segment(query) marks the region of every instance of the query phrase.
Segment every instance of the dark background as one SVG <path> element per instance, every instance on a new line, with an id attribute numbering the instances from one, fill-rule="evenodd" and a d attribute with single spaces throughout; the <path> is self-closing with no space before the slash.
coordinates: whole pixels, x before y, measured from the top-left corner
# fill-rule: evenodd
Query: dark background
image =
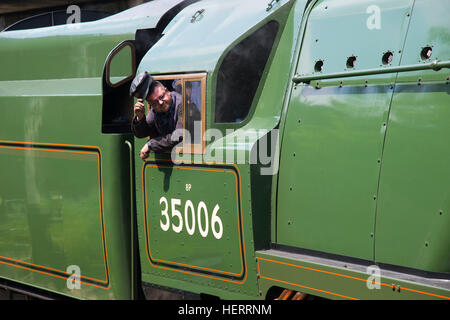
<path id="1" fill-rule="evenodd" d="M 81 22 L 97 20 L 152 0 L 73 0 L 69 1 L 65 0 L 2 0 L 0 3 L 0 31 L 24 29 L 55 25 L 66 23 L 68 18 L 73 14 L 67 12 L 67 8 L 71 5 L 76 5 L 80 7 L 81 11 Z"/>

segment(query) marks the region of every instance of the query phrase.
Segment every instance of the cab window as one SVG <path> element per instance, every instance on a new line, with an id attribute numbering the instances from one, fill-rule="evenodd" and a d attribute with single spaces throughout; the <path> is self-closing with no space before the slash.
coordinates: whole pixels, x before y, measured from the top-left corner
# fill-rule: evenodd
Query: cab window
<path id="1" fill-rule="evenodd" d="M 182 96 L 183 110 L 183 117 L 182 121 L 184 130 L 183 137 L 183 142 L 180 150 L 176 150 L 185 153 L 204 153 L 205 146 L 205 142 L 203 138 L 205 130 L 205 107 L 206 101 L 205 97 L 206 89 L 206 73 L 202 73 L 200 74 L 190 74 L 163 76 L 153 76 L 154 79 L 159 81 L 170 91 L 174 91 L 178 93 Z"/>

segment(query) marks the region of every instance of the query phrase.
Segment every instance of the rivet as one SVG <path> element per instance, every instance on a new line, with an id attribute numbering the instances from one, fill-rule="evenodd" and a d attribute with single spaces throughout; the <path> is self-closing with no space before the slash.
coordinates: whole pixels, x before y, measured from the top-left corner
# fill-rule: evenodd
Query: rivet
<path id="1" fill-rule="evenodd" d="M 368 87 L 368 81 L 366 79 L 365 83 L 365 87 Z"/>
<path id="2" fill-rule="evenodd" d="M 374 194 L 373 199 L 376 200 L 376 196 Z"/>
<path id="3" fill-rule="evenodd" d="M 298 123 L 301 123 L 301 119 L 300 120 L 299 118 Z"/>
<path id="4" fill-rule="evenodd" d="M 429 246 L 429 242 L 427 240 L 425 243 L 426 248 L 427 247 Z"/>
<path id="5" fill-rule="evenodd" d="M 377 162 L 380 163 L 381 163 L 381 159 L 377 159 Z"/>
<path id="6" fill-rule="evenodd" d="M 341 80 L 340 83 L 339 87 L 342 88 L 343 86 L 343 82 Z"/>
<path id="7" fill-rule="evenodd" d="M 443 210 L 440 210 L 439 213 L 441 216 L 443 214 Z"/>
<path id="8" fill-rule="evenodd" d="M 418 85 L 421 85 L 422 79 L 423 78 L 419 78 L 418 81 Z"/>
<path id="9" fill-rule="evenodd" d="M 295 151 L 293 154 L 294 158 L 296 155 Z"/>

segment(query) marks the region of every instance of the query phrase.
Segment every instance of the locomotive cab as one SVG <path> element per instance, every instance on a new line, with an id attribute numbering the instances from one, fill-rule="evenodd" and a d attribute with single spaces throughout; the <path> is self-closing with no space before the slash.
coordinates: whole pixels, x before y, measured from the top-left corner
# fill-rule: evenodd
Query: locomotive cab
<path id="1" fill-rule="evenodd" d="M 0 59 L 3 63 L 0 83 L 0 286 L 46 297 L 55 294 L 82 299 L 123 299 L 172 297 L 177 298 L 217 297 L 225 299 L 303 298 L 307 295 L 335 299 L 450 299 L 448 251 L 450 156 L 448 145 L 449 46 L 448 0 L 435 0 L 441 11 L 424 0 L 349 0 L 154 0 L 105 19 L 81 24 L 0 33 Z M 139 151 L 147 139 L 134 137 L 131 130 L 135 100 L 129 93 L 131 81 L 144 70 L 182 98 L 183 141 L 167 153 L 152 153 L 142 162 Z"/>
<path id="2" fill-rule="evenodd" d="M 218 296 L 217 287 L 226 297 L 231 291 L 240 290 L 239 298 L 249 297 L 256 294 L 249 272 L 255 269 L 253 232 L 257 233 L 260 239 L 256 243 L 269 242 L 269 229 L 259 230 L 253 230 L 253 222 L 248 216 L 249 188 L 242 186 L 256 183 L 251 177 L 251 155 L 261 136 L 258 131 L 270 132 L 277 124 L 281 111 L 281 103 L 288 80 L 280 75 L 289 71 L 292 50 L 277 52 L 281 42 L 292 45 L 291 24 L 285 31 L 286 21 L 293 3 L 282 1 L 270 8 L 260 1 L 210 1 L 194 3 L 183 10 L 164 28 L 163 37 L 150 48 L 138 66 L 137 73 L 147 71 L 170 90 L 177 91 L 183 95 L 183 116 L 184 140 L 168 154 L 151 154 L 143 163 L 137 152 L 145 139 L 134 139 L 135 153 L 138 232 L 140 236 L 139 248 L 144 286 L 168 286 L 168 281 L 190 281 L 195 291 Z M 275 94 L 276 105 L 262 103 L 263 88 L 273 85 L 282 89 Z M 258 213 L 268 228 L 270 217 L 268 211 Z M 193 111 L 189 98 L 190 92 L 198 109 Z M 217 289 L 204 287 L 205 281 Z M 269 121 L 260 121 L 269 114 Z M 300 11 L 305 2 L 297 4 Z M 168 242 L 172 247 L 166 251 Z"/>

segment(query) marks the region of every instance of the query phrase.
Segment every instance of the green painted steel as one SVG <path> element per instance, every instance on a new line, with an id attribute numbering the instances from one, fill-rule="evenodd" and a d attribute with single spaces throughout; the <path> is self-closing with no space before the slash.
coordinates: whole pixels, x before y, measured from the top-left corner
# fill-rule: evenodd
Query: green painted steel
<path id="1" fill-rule="evenodd" d="M 450 238 L 448 232 L 450 221 L 448 214 L 450 206 L 448 195 L 450 172 L 448 166 L 450 154 L 445 137 L 449 135 L 448 123 L 450 115 L 448 100 L 450 92 L 449 84 L 425 84 L 419 86 L 415 83 L 397 84 L 390 112 L 380 182 L 380 192 L 376 226 L 375 260 L 382 262 L 435 272 L 449 272 L 450 266 L 448 256 L 450 245 Z"/>
<path id="2" fill-rule="evenodd" d="M 448 164 L 450 155 L 446 137 L 449 136 L 448 122 L 450 118 L 449 101 L 450 87 L 448 83 L 449 70 L 442 69 L 437 72 L 429 71 L 399 74 L 389 116 L 380 182 L 379 208 L 377 212 L 375 254 L 376 261 L 428 271 L 448 273 L 450 269 L 450 261 L 448 257 L 450 250 L 450 238 L 448 231 L 450 225 L 449 183 L 450 175 Z M 445 13 L 450 7 L 447 1 L 437 1 L 443 11 L 433 12 L 426 1 L 416 1 L 412 16 L 411 27 L 406 40 L 402 65 L 420 62 L 425 65 L 431 59 L 449 59 L 450 39 L 444 35 L 448 33 L 450 25 Z M 425 60 L 420 55 L 422 48 L 428 46 L 433 49 L 431 57 Z M 433 19 L 428 18 L 432 12 Z"/>
<path id="3" fill-rule="evenodd" d="M 450 294 L 444 280 L 432 280 L 427 282 L 422 278 L 411 276 L 402 278 L 401 274 L 378 269 L 374 266 L 361 266 L 348 263 L 334 263 L 329 260 L 310 257 L 298 254 L 287 254 L 275 250 L 257 251 L 257 260 L 260 279 L 260 288 L 265 296 L 271 287 L 279 287 L 302 292 L 316 296 L 321 296 L 328 299 L 347 300 L 427 300 L 433 299 L 446 300 L 450 299 Z"/>
<path id="4" fill-rule="evenodd" d="M 169 170 L 164 164 L 167 157 L 156 157 L 149 165 L 158 167 L 139 171 L 136 177 L 138 219 L 142 276 L 143 281 L 167 287 L 181 287 L 188 291 L 208 294 L 231 299 L 260 299 L 257 280 L 257 273 L 254 255 L 255 248 L 270 243 L 270 216 L 263 213 L 270 211 L 270 201 L 260 201 L 259 191 L 270 192 L 271 175 L 260 179 L 260 166 L 248 163 L 253 149 L 258 149 L 260 137 L 275 128 L 279 120 L 285 91 L 290 80 L 284 75 L 290 72 L 291 64 L 295 58 L 293 49 L 298 36 L 298 30 L 306 1 L 300 1 L 294 5 L 286 1 L 280 1 L 270 12 L 266 11 L 267 5 L 264 1 L 242 2 L 237 5 L 212 1 L 195 3 L 190 11 L 182 11 L 174 20 L 174 29 L 169 31 L 164 43 L 169 42 L 183 47 L 184 52 L 198 43 L 194 39 L 198 34 L 193 31 L 201 27 L 203 31 L 215 29 L 213 43 L 220 41 L 220 47 L 207 45 L 195 55 L 195 59 L 175 59 L 181 53 L 170 51 L 174 48 L 161 42 L 151 49 L 143 59 L 138 70 L 149 70 L 157 73 L 192 72 L 207 72 L 207 88 L 206 95 L 207 111 L 206 128 L 218 130 L 218 138 L 208 145 L 204 155 L 178 155 L 177 160 L 187 162 L 186 166 L 175 166 Z M 258 28 L 271 20 L 277 20 L 280 25 L 275 47 L 270 56 L 252 107 L 246 120 L 238 124 L 214 124 L 215 90 L 218 70 L 223 58 L 231 48 Z M 171 208 L 171 199 L 180 199 L 180 205 L 175 201 L 175 227 L 179 226 L 176 210 L 181 211 L 185 228 L 184 211 L 188 200 L 192 201 L 196 214 L 199 202 L 205 201 L 210 216 L 216 204 L 220 207 L 218 215 L 223 221 L 223 237 L 219 240 L 210 235 L 203 239 L 198 230 L 191 237 L 185 229 L 179 233 L 174 232 L 171 225 L 168 231 L 163 231 L 159 223 L 167 221 L 162 215 L 166 201 L 160 202 L 163 195 Z M 205 8 L 204 18 L 191 25 L 189 12 Z M 151 248 L 156 243 L 157 247 L 164 248 L 154 260 L 148 249 L 148 240 Z M 139 157 L 139 147 L 136 147 L 136 168 L 142 168 L 143 164 Z M 153 217 L 147 218 L 141 211 L 144 206 L 148 213 L 152 207 Z M 166 243 L 176 243 L 175 249 L 167 249 Z M 144 178 L 151 191 L 145 191 L 142 180 Z M 143 145 L 143 139 L 135 139 L 135 146 Z M 186 192 L 186 184 L 192 185 L 192 191 Z M 224 25 L 216 25 L 218 20 L 224 20 Z M 215 249 L 217 255 L 206 255 Z M 230 133 L 225 129 L 238 129 Z M 205 40 L 199 36 L 200 45 Z M 220 214 L 224 208 L 228 214 Z M 172 209 L 167 213 L 172 218 Z M 184 36 L 178 38 L 177 31 Z M 266 184 L 257 184 L 262 180 Z M 169 54 L 173 59 L 166 59 Z M 272 90 L 264 90 L 268 86 Z"/>
<path id="5" fill-rule="evenodd" d="M 0 274 L 3 278 L 81 299 L 128 299 L 132 297 L 131 281 L 130 198 L 130 152 L 124 141 L 133 139 L 130 135 L 101 135 L 102 115 L 102 94 L 101 77 L 106 56 L 122 40 L 133 38 L 136 28 L 153 28 L 168 7 L 158 4 L 152 15 L 142 12 L 136 17 L 136 9 L 94 22 L 21 31 L 4 32 L 0 34 L 0 56 L 2 72 L 0 76 L 0 180 L 0 213 L 1 217 L 0 254 Z M 68 277 L 75 272 L 80 272 L 81 286 L 79 290 L 67 283 Z M 169 1 L 166 5 L 175 5 L 178 1 Z M 135 16 L 135 21 L 130 20 L 130 14 Z"/>
<path id="6" fill-rule="evenodd" d="M 377 82 L 385 84 L 367 86 L 360 79 L 360 84 L 343 87 L 321 84 L 321 90 L 308 86 L 294 87 L 290 100 L 283 137 L 281 154 L 278 193 L 277 230 L 276 243 L 371 260 L 373 255 L 374 228 L 378 182 L 386 122 L 393 91 L 389 83 L 395 82 L 395 74 L 375 75 Z M 358 55 L 358 65 L 365 69 L 378 65 L 384 48 L 391 47 L 401 51 L 406 32 L 406 13 L 410 11 L 411 1 L 404 1 L 389 8 L 389 28 L 382 29 L 376 36 L 385 42 L 374 42 L 374 47 L 367 48 L 364 42 L 351 43 L 356 38 L 363 39 L 371 35 L 360 16 L 365 16 L 369 2 L 339 4 L 320 0 L 310 14 L 302 45 L 297 73 L 311 73 L 317 60 L 325 61 L 323 72 L 334 72 L 344 68 L 348 55 Z M 342 31 L 337 35 L 331 35 L 327 31 L 331 25 L 341 25 Z M 324 49 L 337 40 L 342 44 L 332 51 Z M 355 24 L 363 22 L 360 33 L 354 30 Z M 399 64 L 399 56 L 393 63 Z"/>
<path id="7" fill-rule="evenodd" d="M 447 170 L 447 145 L 444 137 L 448 135 L 445 123 L 448 117 L 448 38 L 437 30 L 449 30 L 444 10 L 438 14 L 422 1 L 408 1 L 392 3 L 382 1 L 379 5 L 383 27 L 375 32 L 364 27 L 366 20 L 361 18 L 370 2 L 317 1 L 312 10 L 306 26 L 294 82 L 310 82 L 309 85 L 293 84 L 285 120 L 281 125 L 283 129 L 278 188 L 276 230 L 272 238 L 278 244 L 332 254 L 363 259 L 371 264 L 394 265 L 408 272 L 428 271 L 440 273 L 428 277 L 444 277 L 449 272 L 448 259 L 450 240 L 446 231 L 448 227 Z M 369 299 L 367 288 L 362 287 L 363 295 L 346 280 L 345 290 L 340 292 Z M 290 285 L 292 289 L 325 296 L 332 298 L 333 294 Z M 312 276 L 305 275 L 305 283 L 326 290 L 326 282 L 312 281 Z M 266 280 L 261 281 L 262 285 L 288 287 L 286 283 Z M 382 55 L 389 51 L 393 53 L 392 61 L 385 66 L 382 62 Z M 421 51 L 428 46 L 432 48 L 432 55 L 427 59 L 421 56 Z M 339 33 L 327 33 L 331 25 L 340 25 Z M 350 56 L 357 57 L 354 67 L 345 66 Z M 372 299 L 400 298 L 377 293 Z M 428 291 L 425 284 L 415 284 L 414 289 Z M 301 279 L 304 273 L 298 272 L 289 279 Z M 448 299 L 448 288 L 444 287 L 441 296 Z M 424 297 L 403 295 L 408 299 L 424 299 Z M 322 61 L 321 70 L 315 70 L 317 61 Z M 448 7 L 448 3 L 438 2 L 439 7 Z M 326 50 L 338 42 L 340 47 Z M 277 274 L 285 274 L 280 268 Z M 439 66 L 434 61 L 442 61 Z"/>
<path id="8" fill-rule="evenodd" d="M 217 277 L 243 279 L 246 275 L 245 250 L 243 242 L 241 201 L 240 188 L 240 174 L 236 168 L 204 165 L 182 167 L 169 165 L 165 162 L 157 162 L 147 161 L 144 166 L 143 173 L 144 219 L 147 257 L 152 265 L 159 266 L 170 266 L 183 272 L 188 269 L 192 272 L 203 272 L 207 274 L 213 274 Z M 214 193 L 210 194 L 211 185 L 214 185 Z M 170 184 L 166 181 L 170 178 Z"/>
<path id="9" fill-rule="evenodd" d="M 383 122 L 386 122 L 392 91 L 389 86 L 366 87 L 324 88 L 317 91 L 313 88 L 298 89 L 292 96 L 283 141 L 281 154 L 278 195 L 277 230 L 276 242 L 282 244 L 371 260 L 373 256 L 373 239 L 379 169 L 378 159 L 381 159 L 384 134 Z"/>
<path id="10" fill-rule="evenodd" d="M 225 299 L 264 299 L 276 286 L 332 299 L 450 299 L 449 274 L 449 149 L 449 42 L 448 0 L 435 0 L 438 11 L 425 0 L 363 0 L 233 1 L 207 0 L 199 1 L 156 0 L 95 22 L 0 33 L 0 267 L 0 278 L 79 299 L 134 299 L 142 286 L 153 286 L 215 296 Z M 145 161 L 140 160 L 140 149 L 147 139 L 137 139 L 113 121 L 105 123 L 109 110 L 122 116 L 129 114 L 132 103 L 126 83 L 115 88 L 104 83 L 113 49 L 125 39 L 130 46 L 112 60 L 110 74 L 113 82 L 136 72 L 146 71 L 161 76 L 206 74 L 205 123 L 209 137 L 203 154 L 153 154 Z M 246 118 L 237 123 L 214 123 L 222 61 L 233 48 L 262 27 L 275 20 L 279 29 Z M 79 270 L 81 288 L 74 287 L 70 276 Z M 137 58 L 136 70 L 130 70 L 131 58 Z M 130 105 L 113 105 L 123 100 Z"/>

